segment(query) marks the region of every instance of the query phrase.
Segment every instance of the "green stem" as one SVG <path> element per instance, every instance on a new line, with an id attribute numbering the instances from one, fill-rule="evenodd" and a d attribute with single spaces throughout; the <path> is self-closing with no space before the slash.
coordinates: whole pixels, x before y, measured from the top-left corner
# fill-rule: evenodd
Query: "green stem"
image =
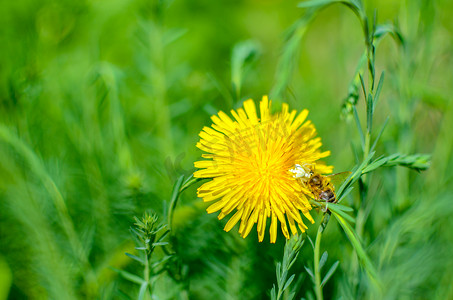
<path id="1" fill-rule="evenodd" d="M 318 231 L 315 244 L 314 263 L 315 279 L 315 288 L 316 296 L 317 300 L 323 300 L 323 296 L 321 284 L 321 277 L 319 267 L 319 259 L 320 245 L 322 233 L 321 226 L 318 229 Z"/>
<path id="2" fill-rule="evenodd" d="M 149 273 L 149 258 L 147 253 L 145 261 L 144 278 L 145 280 L 149 285 L 150 274 Z"/>
<path id="3" fill-rule="evenodd" d="M 367 129 L 367 131 L 365 135 L 365 142 L 364 153 L 363 160 L 365 161 L 368 157 L 370 149 L 371 135 L 371 134 Z"/>
<path id="4" fill-rule="evenodd" d="M 321 273 L 319 264 L 320 260 L 320 246 L 321 242 L 322 234 L 327 225 L 327 221 L 328 222 L 330 218 L 330 214 L 325 214 L 318 228 L 318 230 L 315 242 L 314 255 L 314 261 L 315 283 L 315 287 L 316 299 L 319 300 L 323 300 L 323 295 L 321 283 Z"/>
<path id="5" fill-rule="evenodd" d="M 150 299 L 153 299 L 152 295 L 151 274 L 150 262 L 153 249 L 151 244 L 151 250 L 146 250 L 145 264 L 144 275 L 144 279 L 147 285 L 147 288 L 149 292 Z M 146 243 L 145 246 L 146 248 Z"/>
<path id="6" fill-rule="evenodd" d="M 183 192 L 184 191 L 191 186 L 201 180 L 200 178 L 195 178 L 191 174 L 184 182 L 184 175 L 181 175 L 176 182 L 174 186 L 170 203 L 169 210 L 167 218 L 168 229 L 171 231 L 172 227 L 172 222 L 174 210 L 176 206 L 180 196 Z"/>

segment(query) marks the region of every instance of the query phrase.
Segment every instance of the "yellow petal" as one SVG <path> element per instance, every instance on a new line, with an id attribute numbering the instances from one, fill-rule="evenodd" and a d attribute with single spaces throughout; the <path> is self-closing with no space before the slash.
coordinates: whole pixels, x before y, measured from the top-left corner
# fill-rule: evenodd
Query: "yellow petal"
<path id="1" fill-rule="evenodd" d="M 224 229 L 224 230 L 228 232 L 229 231 L 234 227 L 241 217 L 242 213 L 242 210 L 238 210 L 229 220 L 226 225 Z"/>

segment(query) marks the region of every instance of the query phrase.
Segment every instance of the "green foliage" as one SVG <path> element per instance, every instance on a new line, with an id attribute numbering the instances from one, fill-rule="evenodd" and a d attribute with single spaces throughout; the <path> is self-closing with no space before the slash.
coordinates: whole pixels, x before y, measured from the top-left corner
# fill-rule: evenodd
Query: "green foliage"
<path id="1" fill-rule="evenodd" d="M 141 219 L 134 217 L 136 226 L 131 228 L 131 232 L 138 247 L 134 247 L 141 253 L 140 257 L 129 253 L 124 253 L 130 258 L 138 262 L 144 267 L 143 278 L 123 270 L 112 268 L 115 271 L 125 279 L 140 286 L 137 299 L 153 299 L 153 292 L 155 277 L 167 269 L 165 265 L 173 256 L 166 251 L 167 255 L 151 263 L 152 256 L 154 251 L 157 247 L 163 247 L 169 244 L 163 240 L 169 232 L 166 225 L 158 225 L 158 215 L 146 212 Z"/>
<path id="2" fill-rule="evenodd" d="M 274 285 L 270 293 L 271 299 L 276 300 L 282 299 L 284 293 L 286 294 L 284 299 L 294 299 L 296 293 L 297 285 L 293 285 L 291 290 L 288 289 L 291 284 L 295 278 L 296 274 L 289 275 L 289 270 L 294 264 L 305 241 L 303 237 L 297 235 L 293 235 L 285 244 L 282 262 L 277 262 L 276 267 L 277 287 Z"/>
<path id="3" fill-rule="evenodd" d="M 453 80 L 452 5 L 449 1 L 363 1 L 355 0 L 271 1 L 88 1 L 1 1 L 0 10 L 0 299 L 227 299 L 321 299 L 452 299 L 453 260 L 452 177 Z M 257 242 L 256 232 L 244 240 L 234 231 L 224 233 L 224 224 L 205 212 L 206 205 L 195 196 L 199 181 L 191 176 L 200 153 L 195 147 L 200 129 L 210 124 L 210 115 L 220 110 L 227 112 L 249 98 L 258 99 L 268 92 L 274 101 L 288 102 L 293 109 L 307 108 L 323 142 L 323 149 L 333 152 L 326 162 L 339 171 L 352 171 L 349 177 L 336 189 L 338 204 L 313 201 L 315 222 L 304 235 L 286 241 L 280 235 L 275 245 Z M 313 238 L 313 252 L 302 243 Z"/>
<path id="4" fill-rule="evenodd" d="M 246 75 L 246 69 L 256 60 L 260 53 L 260 46 L 255 42 L 250 40 L 236 44 L 233 48 L 231 58 L 231 82 L 232 82 L 236 97 L 236 101 L 240 99 L 242 84 Z"/>

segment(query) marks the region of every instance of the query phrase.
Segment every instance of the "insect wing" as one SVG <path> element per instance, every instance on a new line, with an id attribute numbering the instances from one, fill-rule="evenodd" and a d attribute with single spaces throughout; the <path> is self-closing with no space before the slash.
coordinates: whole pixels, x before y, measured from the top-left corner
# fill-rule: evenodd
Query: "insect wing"
<path id="1" fill-rule="evenodd" d="M 325 175 L 326 178 L 336 187 L 340 186 L 343 181 L 352 173 L 348 171 L 344 171 L 346 172 L 334 173 L 336 174 Z"/>

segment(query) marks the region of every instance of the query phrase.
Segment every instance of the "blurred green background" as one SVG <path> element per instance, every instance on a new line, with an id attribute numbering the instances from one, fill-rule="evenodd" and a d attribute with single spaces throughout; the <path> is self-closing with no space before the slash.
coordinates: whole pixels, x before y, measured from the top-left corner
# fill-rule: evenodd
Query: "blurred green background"
<path id="1" fill-rule="evenodd" d="M 327 161 L 338 171 L 349 170 L 356 163 L 350 145 L 359 139 L 352 120 L 341 118 L 342 105 L 364 47 L 363 32 L 357 19 L 345 6 L 333 5 L 322 11 L 309 26 L 291 61 L 291 68 L 282 67 L 288 31 L 306 12 L 294 0 L 157 1 L 96 0 L 90 1 L 44 1 L 18 0 L 0 2 L 0 299 L 136 299 L 139 288 L 108 268 L 124 269 L 141 277 L 142 267 L 123 253 L 136 253 L 129 228 L 145 210 L 154 210 L 165 221 L 173 185 L 180 175 L 190 176 L 201 153 L 195 146 L 201 127 L 210 125 L 210 115 L 241 106 L 243 100 L 250 98 L 257 100 L 275 90 L 284 75 L 292 76 L 282 91 L 272 94 L 276 103 L 285 102 L 295 109 L 307 108 L 324 142 L 323 149 L 333 151 Z M 378 154 L 432 153 L 432 165 L 428 171 L 421 173 L 402 168 L 387 168 L 374 173 L 368 195 L 373 201 L 361 238 L 383 278 L 386 299 L 453 299 L 453 217 L 452 151 L 453 39 L 453 3 L 449 1 L 408 0 L 404 1 L 364 1 L 370 16 L 376 8 L 379 22 L 397 22 L 405 39 L 405 47 L 398 46 L 390 36 L 383 39 L 376 51 L 377 72 L 386 71 L 386 78 L 375 116 L 376 128 L 380 128 L 388 115 L 389 123 L 377 148 Z M 194 185 L 185 192 L 176 207 L 171 243 L 176 257 L 175 274 L 164 273 L 155 280 L 154 293 L 160 299 L 266 299 L 275 281 L 275 261 L 281 260 L 284 241 L 281 235 L 275 245 L 257 242 L 256 232 L 243 241 L 234 229 L 226 234 L 215 215 L 207 215 Z M 329 264 L 339 259 L 340 267 L 324 289 L 326 299 L 374 298 L 367 291 L 367 279 L 363 272 L 353 267 L 357 262 L 349 241 L 335 222 L 330 222 L 321 249 L 329 251 Z M 312 248 L 306 243 L 292 272 L 301 279 L 298 299 L 310 292 L 312 285 L 302 266 L 312 264 Z M 358 105 L 359 114 L 364 115 L 363 98 Z M 317 226 L 312 226 L 307 233 L 313 238 Z M 352 196 L 345 204 L 356 207 Z"/>

